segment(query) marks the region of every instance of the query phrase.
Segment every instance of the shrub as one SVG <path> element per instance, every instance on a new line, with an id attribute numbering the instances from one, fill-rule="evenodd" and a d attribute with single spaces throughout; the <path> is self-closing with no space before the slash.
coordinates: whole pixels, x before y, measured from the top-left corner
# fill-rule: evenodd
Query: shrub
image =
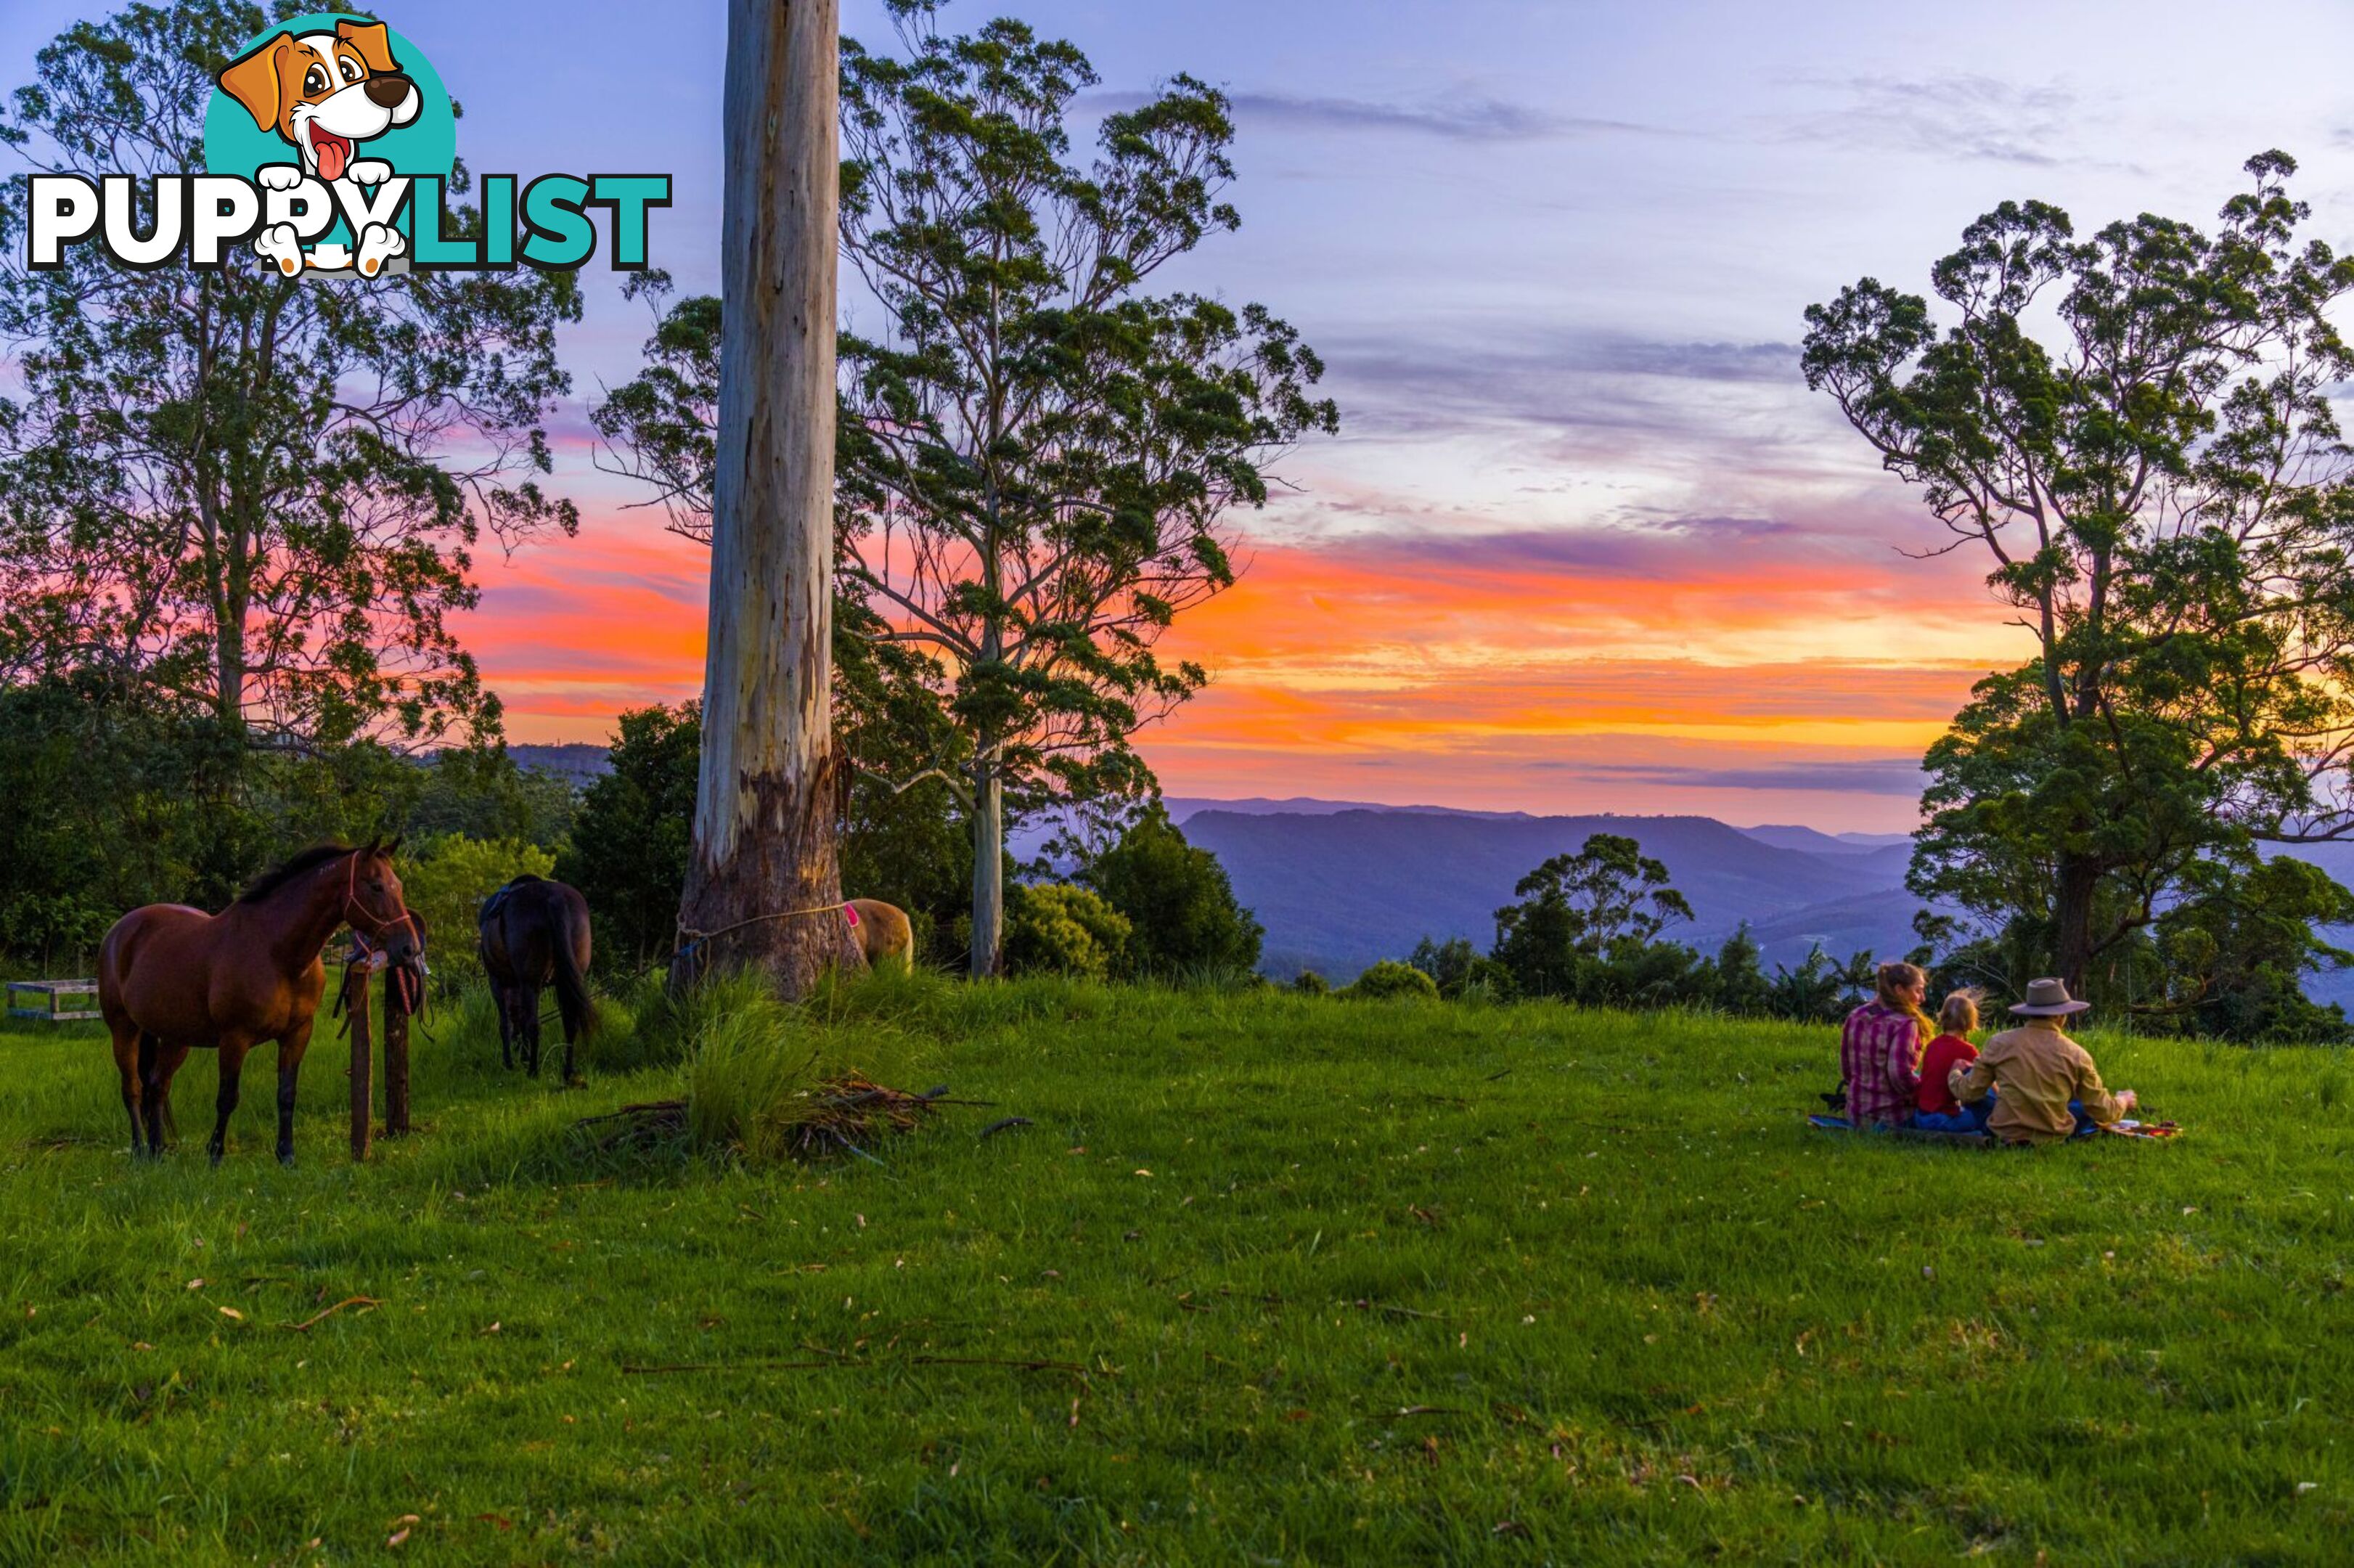
<path id="1" fill-rule="evenodd" d="M 482 977 L 477 948 L 476 917 L 482 900 L 519 874 L 547 875 L 554 870 L 554 857 L 546 850 L 519 840 L 478 840 L 456 833 L 443 833 L 422 840 L 404 855 L 400 874 L 406 902 L 428 924 L 428 959 L 440 988 L 447 992 Z"/>
<path id="2" fill-rule="evenodd" d="M 1258 963 L 1264 932 L 1254 917 L 1236 902 L 1226 873 L 1211 852 L 1191 846 L 1160 803 L 1153 802 L 1086 872 L 1082 879 L 1133 926 L 1128 954 L 1129 972 L 1164 977 L 1207 969 L 1246 971 Z"/>
<path id="3" fill-rule="evenodd" d="M 1426 936 L 1404 961 L 1431 977 L 1441 997 L 1449 1000 L 1475 996 L 1481 1001 L 1504 1001 L 1517 994 L 1511 969 L 1495 959 L 1480 955 L 1468 939 L 1457 938 L 1441 944 Z"/>
<path id="4" fill-rule="evenodd" d="M 569 844 L 557 862 L 557 876 L 581 890 L 592 911 L 595 945 L 609 973 L 668 959 L 675 940 L 677 917 L 689 860 L 699 763 L 700 705 L 691 702 L 673 709 L 659 706 L 623 712 L 610 756 L 610 770 L 585 791 Z"/>
<path id="5" fill-rule="evenodd" d="M 1004 948 L 1007 973 L 1057 973 L 1094 979 L 1104 979 L 1123 962 L 1134 931 L 1130 922 L 1093 892 L 1066 883 L 1028 886 L 1016 885 L 1008 889 Z"/>
<path id="6" fill-rule="evenodd" d="M 1329 993 L 1331 988 L 1324 977 L 1313 969 L 1302 969 L 1293 982 L 1293 991 L 1309 995 L 1324 995 Z"/>
<path id="7" fill-rule="evenodd" d="M 1341 994 L 1352 998 L 1376 1000 L 1412 999 L 1437 1000 L 1438 990 L 1431 976 L 1410 965 L 1394 960 L 1380 960 L 1365 970 Z"/>

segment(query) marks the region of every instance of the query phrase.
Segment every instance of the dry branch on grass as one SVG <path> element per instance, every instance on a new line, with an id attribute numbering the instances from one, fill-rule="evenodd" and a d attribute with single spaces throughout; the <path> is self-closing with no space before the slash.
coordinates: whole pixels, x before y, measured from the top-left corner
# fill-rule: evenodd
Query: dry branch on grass
<path id="1" fill-rule="evenodd" d="M 574 1130 L 584 1136 L 598 1153 L 611 1153 L 626 1149 L 645 1150 L 683 1138 L 687 1130 L 688 1102 L 683 1098 L 628 1105 L 610 1113 L 582 1118 L 575 1123 Z M 590 1131 L 601 1126 L 609 1129 L 600 1133 Z"/>

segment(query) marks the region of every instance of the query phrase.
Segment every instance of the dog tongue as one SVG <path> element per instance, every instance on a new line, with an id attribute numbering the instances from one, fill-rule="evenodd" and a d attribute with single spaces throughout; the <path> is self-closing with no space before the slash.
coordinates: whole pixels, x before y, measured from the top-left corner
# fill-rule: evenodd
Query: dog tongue
<path id="1" fill-rule="evenodd" d="M 350 140 L 327 131 L 314 122 L 307 127 L 311 145 L 318 163 L 320 175 L 324 181 L 333 182 L 343 177 L 351 160 L 353 145 Z"/>

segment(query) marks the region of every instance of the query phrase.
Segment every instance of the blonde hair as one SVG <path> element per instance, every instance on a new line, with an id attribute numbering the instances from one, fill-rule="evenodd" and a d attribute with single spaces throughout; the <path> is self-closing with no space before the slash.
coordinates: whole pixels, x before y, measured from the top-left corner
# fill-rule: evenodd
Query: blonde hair
<path id="1" fill-rule="evenodd" d="M 1897 961 L 1880 964 L 1875 976 L 1875 988 L 1879 1002 L 1889 1010 L 1908 1015 L 1915 1021 L 1921 1031 L 1919 1044 L 1924 1046 L 1937 1032 L 1937 1026 L 1917 1004 L 1896 995 L 1897 986 L 1925 987 L 1927 975 L 1920 967 L 1907 962 Z"/>
<path id="2" fill-rule="evenodd" d="M 1963 987 L 1950 992 L 1942 1004 L 1938 1022 L 1940 1032 L 1964 1036 L 1979 1027 L 1979 1004 L 1984 993 L 1978 987 Z"/>

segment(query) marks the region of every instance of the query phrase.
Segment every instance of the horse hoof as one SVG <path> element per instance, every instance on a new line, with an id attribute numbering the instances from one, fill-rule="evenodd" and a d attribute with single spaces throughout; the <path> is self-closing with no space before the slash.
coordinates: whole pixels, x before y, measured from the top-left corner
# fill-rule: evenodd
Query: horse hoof
<path id="1" fill-rule="evenodd" d="M 284 1168 L 292 1170 L 296 1163 L 294 1155 L 290 1151 L 281 1151 L 277 1156 L 278 1162 Z"/>

